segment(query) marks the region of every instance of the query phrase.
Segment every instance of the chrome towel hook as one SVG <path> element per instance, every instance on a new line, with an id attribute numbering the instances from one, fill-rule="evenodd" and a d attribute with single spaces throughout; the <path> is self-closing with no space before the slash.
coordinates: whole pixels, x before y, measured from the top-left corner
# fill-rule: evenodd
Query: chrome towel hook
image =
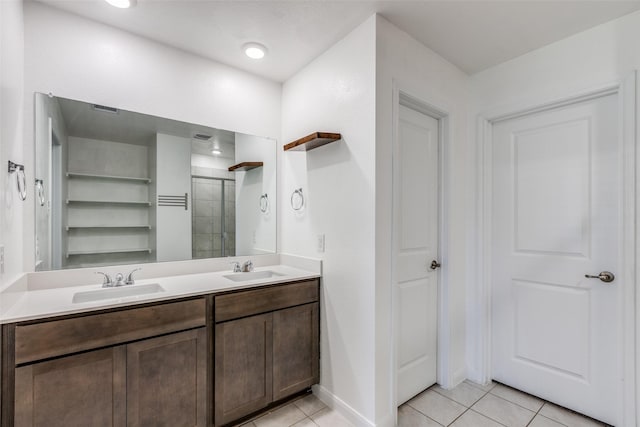
<path id="1" fill-rule="evenodd" d="M 302 188 L 295 189 L 291 196 L 291 204 L 292 208 L 296 211 L 300 211 L 304 206 L 304 198 L 302 190 Z"/>
<path id="2" fill-rule="evenodd" d="M 36 179 L 35 182 L 36 192 L 40 206 L 44 206 L 45 204 L 44 183 L 45 182 L 41 179 Z"/>
<path id="3" fill-rule="evenodd" d="M 266 213 L 267 212 L 269 208 L 269 204 L 268 197 L 267 193 L 266 193 L 260 196 L 260 210 L 262 213 Z"/>
<path id="4" fill-rule="evenodd" d="M 16 173 L 17 187 L 20 198 L 22 201 L 26 200 L 27 195 L 26 188 L 26 181 L 25 170 L 24 165 L 18 164 L 8 160 L 8 173 Z"/>

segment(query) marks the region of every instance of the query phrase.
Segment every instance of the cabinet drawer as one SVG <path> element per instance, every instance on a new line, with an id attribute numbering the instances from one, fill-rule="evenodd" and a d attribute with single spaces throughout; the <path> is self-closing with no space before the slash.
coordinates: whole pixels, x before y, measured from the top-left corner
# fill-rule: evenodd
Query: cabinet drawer
<path id="1" fill-rule="evenodd" d="M 317 301 L 319 300 L 318 280 L 312 280 L 303 282 L 245 291 L 223 295 L 215 297 L 215 321 L 220 322 L 267 312 Z"/>
<path id="2" fill-rule="evenodd" d="M 196 299 L 105 313 L 88 315 L 27 325 L 18 325 L 15 329 L 15 363 L 22 364 L 43 359 L 111 345 L 206 325 L 206 306 L 204 298 Z"/>

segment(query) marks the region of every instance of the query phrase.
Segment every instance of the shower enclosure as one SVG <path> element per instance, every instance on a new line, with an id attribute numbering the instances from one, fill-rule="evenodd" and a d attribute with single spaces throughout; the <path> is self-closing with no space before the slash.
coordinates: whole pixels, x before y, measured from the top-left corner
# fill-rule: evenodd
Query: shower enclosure
<path id="1" fill-rule="evenodd" d="M 235 202 L 235 181 L 231 179 L 200 176 L 193 175 L 192 180 L 193 217 L 192 222 L 192 259 L 208 258 L 226 256 L 235 256 L 235 225 L 236 221 Z"/>

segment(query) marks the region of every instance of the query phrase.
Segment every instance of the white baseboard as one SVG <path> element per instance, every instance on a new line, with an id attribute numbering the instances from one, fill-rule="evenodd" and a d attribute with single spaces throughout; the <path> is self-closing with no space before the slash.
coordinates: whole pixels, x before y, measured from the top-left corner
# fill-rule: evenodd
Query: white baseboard
<path id="1" fill-rule="evenodd" d="M 376 427 L 395 427 L 396 425 L 396 418 L 395 414 L 390 414 L 390 415 L 383 419 L 378 423 L 377 422 Z"/>
<path id="2" fill-rule="evenodd" d="M 342 400 L 330 392 L 324 387 L 320 385 L 314 385 L 312 389 L 317 398 L 330 408 L 338 412 L 356 427 L 377 427 L 377 426 Z M 387 424 L 392 426 L 393 424 Z"/>
<path id="3" fill-rule="evenodd" d="M 453 373 L 451 381 L 454 387 L 458 385 L 464 381 L 467 377 L 467 371 L 465 367 L 464 367 Z"/>

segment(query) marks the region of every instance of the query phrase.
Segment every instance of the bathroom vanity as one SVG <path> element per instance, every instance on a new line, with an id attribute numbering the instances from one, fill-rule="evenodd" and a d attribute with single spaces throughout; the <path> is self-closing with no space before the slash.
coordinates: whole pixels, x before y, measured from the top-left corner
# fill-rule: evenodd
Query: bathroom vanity
<path id="1" fill-rule="evenodd" d="M 140 301 L 102 309 L 94 305 L 91 310 L 2 324 L 2 427 L 138 426 L 203 427 L 229 425 L 307 390 L 319 380 L 319 277 L 278 276 L 277 284 L 270 280 L 222 286 L 211 285 L 212 290 L 150 302 Z M 215 276 L 214 284 L 220 281 L 219 273 L 195 276 Z M 197 277 L 190 277 L 184 280 L 195 284 Z M 159 282 L 170 291 L 172 284 Z"/>

